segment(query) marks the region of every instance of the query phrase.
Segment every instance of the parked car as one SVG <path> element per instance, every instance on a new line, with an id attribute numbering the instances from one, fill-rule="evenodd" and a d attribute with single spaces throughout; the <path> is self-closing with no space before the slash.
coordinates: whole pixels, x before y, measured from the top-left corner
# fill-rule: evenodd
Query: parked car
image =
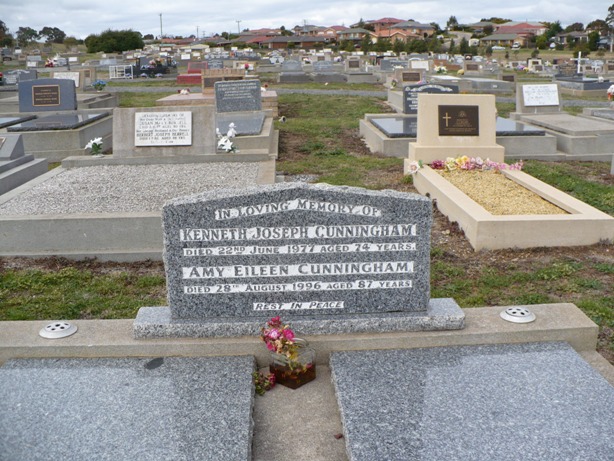
<path id="1" fill-rule="evenodd" d="M 514 43 L 511 48 L 517 50 L 515 49 L 520 49 L 520 44 L 518 43 Z"/>

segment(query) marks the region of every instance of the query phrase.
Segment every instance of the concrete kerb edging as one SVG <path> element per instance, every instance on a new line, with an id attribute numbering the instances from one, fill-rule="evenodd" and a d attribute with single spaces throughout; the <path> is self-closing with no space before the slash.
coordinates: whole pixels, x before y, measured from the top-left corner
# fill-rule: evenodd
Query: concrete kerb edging
<path id="1" fill-rule="evenodd" d="M 348 350 L 399 349 L 450 346 L 558 341 L 566 341 L 614 385 L 614 367 L 596 352 L 598 328 L 581 310 L 571 303 L 525 306 L 536 314 L 537 320 L 531 323 L 517 324 L 502 320 L 499 313 L 507 307 L 488 307 L 464 309 L 466 329 L 457 330 L 422 332 L 401 332 L 376 334 L 314 335 L 305 337 L 317 353 L 318 363 L 327 365 L 331 352 Z M 258 337 L 149 339 L 137 340 L 133 338 L 133 319 L 120 320 L 75 320 L 70 322 L 78 327 L 78 332 L 67 338 L 50 340 L 42 338 L 37 333 L 51 321 L 10 321 L 0 322 L 0 363 L 12 358 L 55 357 L 59 358 L 192 356 L 254 355 L 260 367 L 269 363 L 269 354 Z"/>

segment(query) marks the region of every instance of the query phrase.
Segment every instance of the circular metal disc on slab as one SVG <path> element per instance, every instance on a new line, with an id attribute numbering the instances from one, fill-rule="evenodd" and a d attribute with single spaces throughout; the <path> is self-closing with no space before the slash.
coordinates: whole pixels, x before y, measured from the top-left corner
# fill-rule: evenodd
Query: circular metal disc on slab
<path id="1" fill-rule="evenodd" d="M 39 335 L 44 338 L 51 339 L 57 339 L 67 337 L 77 332 L 77 327 L 65 321 L 57 321 L 49 324 L 40 330 Z"/>
<path id="2" fill-rule="evenodd" d="M 528 323 L 534 321 L 536 318 L 535 314 L 526 308 L 522 307 L 511 307 L 506 309 L 500 313 L 501 318 L 507 321 L 515 323 Z"/>

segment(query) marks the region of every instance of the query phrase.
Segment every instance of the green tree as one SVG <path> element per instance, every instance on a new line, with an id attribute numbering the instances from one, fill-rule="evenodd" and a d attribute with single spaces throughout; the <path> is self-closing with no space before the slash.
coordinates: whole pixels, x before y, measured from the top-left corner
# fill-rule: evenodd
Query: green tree
<path id="1" fill-rule="evenodd" d="M 371 51 L 373 48 L 373 43 L 370 34 L 366 34 L 363 38 L 361 42 L 361 50 L 365 52 L 365 53 Z"/>
<path id="2" fill-rule="evenodd" d="M 599 44 L 600 36 L 599 32 L 595 31 L 593 31 L 588 34 L 588 46 L 590 51 L 597 51 Z"/>
<path id="3" fill-rule="evenodd" d="M 85 40 L 88 53 L 105 52 L 120 52 L 142 48 L 145 47 L 141 33 L 136 31 L 128 30 L 115 31 L 108 29 L 99 35 L 93 34 L 89 35 Z"/>
<path id="4" fill-rule="evenodd" d="M 584 25 L 581 23 L 577 22 L 567 26 L 564 30 L 564 32 L 572 32 L 576 31 L 579 32 L 584 31 Z"/>
<path id="5" fill-rule="evenodd" d="M 16 38 L 18 45 L 22 47 L 26 47 L 35 42 L 39 37 L 38 32 L 30 27 L 20 27 L 16 33 Z"/>
<path id="6" fill-rule="evenodd" d="M 78 45 L 78 41 L 75 37 L 69 36 L 64 39 L 63 43 L 67 50 Z"/>
<path id="7" fill-rule="evenodd" d="M 283 36 L 290 36 L 294 35 L 292 31 L 285 28 L 286 27 L 282 25 L 279 30 L 280 30 L 280 34 Z"/>
<path id="8" fill-rule="evenodd" d="M 536 38 L 535 44 L 537 48 L 543 50 L 548 48 L 549 44 L 548 39 L 545 34 L 541 35 Z"/>
<path id="9" fill-rule="evenodd" d="M 450 43 L 448 51 L 449 54 L 455 54 L 457 50 L 456 47 L 455 41 L 453 39 L 449 41 L 451 42 Z"/>
<path id="10" fill-rule="evenodd" d="M 454 30 L 455 30 L 458 28 L 459 24 L 455 16 L 450 16 L 446 24 L 446 26 L 449 31 Z"/>
<path id="11" fill-rule="evenodd" d="M 507 19 L 496 17 L 492 17 L 486 19 L 482 18 L 480 22 L 491 22 L 497 24 L 502 24 L 507 22 L 511 22 L 511 19 Z"/>
<path id="12" fill-rule="evenodd" d="M 46 43 L 63 43 L 67 33 L 56 27 L 52 27 L 46 26 L 38 32 L 39 37 L 46 37 Z"/>
<path id="13" fill-rule="evenodd" d="M 392 46 L 392 45 L 389 39 L 385 38 L 381 39 L 380 39 L 375 43 L 374 48 L 374 50 L 379 52 L 383 52 L 391 50 Z"/>
<path id="14" fill-rule="evenodd" d="M 399 39 L 397 37 L 394 42 L 392 48 L 392 49 L 397 55 L 401 53 L 401 52 L 405 50 L 405 43 Z"/>
<path id="15" fill-rule="evenodd" d="M 552 23 L 544 23 L 548 28 L 544 35 L 548 40 L 552 38 L 563 31 L 560 21 L 556 20 L 558 21 L 556 21 Z"/>
<path id="16" fill-rule="evenodd" d="M 595 31 L 599 32 L 603 35 L 607 35 L 608 33 L 608 29 L 609 29 L 608 25 L 605 21 L 601 19 L 597 19 L 587 24 L 586 29 L 589 30 L 589 29 Z"/>
<path id="17" fill-rule="evenodd" d="M 469 53 L 469 44 L 466 38 L 464 36 L 461 41 L 459 46 L 459 50 L 460 54 L 464 54 L 462 55 Z"/>

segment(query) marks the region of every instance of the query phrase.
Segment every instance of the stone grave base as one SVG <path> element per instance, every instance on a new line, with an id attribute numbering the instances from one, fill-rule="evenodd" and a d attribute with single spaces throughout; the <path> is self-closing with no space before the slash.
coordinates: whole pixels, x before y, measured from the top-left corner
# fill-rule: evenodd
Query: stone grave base
<path id="1" fill-rule="evenodd" d="M 207 105 L 215 106 L 215 95 L 213 91 L 209 91 L 204 93 L 191 93 L 187 95 L 175 94 L 162 98 L 156 101 L 156 106 L 174 106 Z M 278 94 L 274 91 L 268 90 L 261 93 L 262 109 L 268 115 L 274 117 L 278 117 Z"/>
<path id="2" fill-rule="evenodd" d="M 46 459 L 81 460 L 90 459 L 175 460 L 250 461 L 252 451 L 254 394 L 251 374 L 255 368 L 254 356 L 237 357 L 208 357 L 110 358 L 18 359 L 10 361 L 0 368 L 0 418 L 3 428 L 0 438 L 3 459 L 36 461 Z"/>
<path id="3" fill-rule="evenodd" d="M 523 114 L 515 113 L 509 115 L 516 119 L 542 128 L 557 139 L 557 150 L 565 155 L 565 160 L 600 161 L 610 161 L 614 139 L 614 122 L 603 118 L 599 119 L 580 116 L 574 116 L 564 113 L 557 112 L 548 114 Z"/>
<path id="4" fill-rule="evenodd" d="M 418 459 L 422 461 L 459 460 L 502 460 L 609 459 L 614 448 L 611 436 L 614 426 L 611 415 L 614 410 L 614 388 L 584 361 L 566 342 L 538 343 L 433 348 L 406 350 L 335 352 L 330 359 L 331 372 L 342 420 L 348 458 L 355 461 L 386 460 L 397 461 Z"/>
<path id="5" fill-rule="evenodd" d="M 11 161 L 0 161 L 0 195 L 10 191 L 35 178 L 47 172 L 48 168 L 48 163 L 47 159 L 35 159 L 32 155 L 28 154 Z"/>
<path id="6" fill-rule="evenodd" d="M 14 125 L 0 129 L 0 133 L 9 131 L 17 134 L 21 134 L 23 139 L 25 152 L 37 158 L 45 158 L 50 162 L 59 162 L 70 156 L 89 156 L 89 152 L 84 149 L 85 145 L 92 139 L 100 137 L 103 142 L 103 152 L 111 149 L 113 142 L 112 128 L 113 122 L 112 113 L 101 109 L 91 109 L 74 112 L 46 112 L 27 115 L 36 115 L 36 120 L 55 115 L 61 116 L 105 114 L 105 116 L 72 129 L 41 129 L 22 131 L 14 131 Z M 21 117 L 25 114 L 13 114 L 14 117 Z"/>
<path id="7" fill-rule="evenodd" d="M 510 134 L 503 136 L 496 136 L 496 143 L 505 147 L 505 159 L 535 159 L 555 161 L 565 159 L 565 155 L 556 152 L 556 138 L 548 133 L 542 136 L 518 135 Z M 405 115 L 387 116 L 380 114 L 365 114 L 365 118 L 359 121 L 359 132 L 372 153 L 378 153 L 386 156 L 404 158 L 408 156 L 409 142 L 415 142 L 416 137 L 390 137 L 373 124 L 373 120 L 396 118 L 416 119 L 415 115 Z"/>
<path id="8" fill-rule="evenodd" d="M 277 83 L 307 83 L 312 81 L 311 75 L 305 72 L 281 72 L 278 76 Z"/>
<path id="9" fill-rule="evenodd" d="M 455 330 L 463 328 L 465 315 L 456 302 L 450 298 L 431 299 L 426 312 L 399 312 L 364 314 L 337 314 L 326 320 L 326 316 L 314 317 L 306 315 L 293 315 L 288 311 L 282 311 L 284 321 L 291 323 L 295 330 L 308 335 L 355 333 L 366 333 L 404 331 L 422 331 Z M 193 337 L 212 337 L 257 335 L 267 319 L 281 312 L 267 312 L 261 317 L 240 319 L 220 318 L 197 320 L 172 319 L 170 307 L 141 307 L 134 323 L 134 337 L 138 339 L 154 338 Z"/>
<path id="10" fill-rule="evenodd" d="M 614 218 L 520 171 L 501 171 L 505 176 L 530 190 L 569 213 L 562 215 L 514 215 L 500 216 L 492 215 L 435 171 L 425 165 L 414 177 L 414 185 L 421 194 L 426 195 L 437 202 L 437 208 L 453 222 L 457 222 L 472 246 L 476 250 L 489 249 L 578 246 L 597 244 L 601 241 L 614 241 Z"/>
<path id="11" fill-rule="evenodd" d="M 376 74 L 369 72 L 347 72 L 345 75 L 348 83 L 377 83 L 381 80 L 379 78 Z"/>
<path id="12" fill-rule="evenodd" d="M 161 212 L 111 213 L 33 215 L 0 215 L 0 256 L 48 257 L 59 256 L 74 259 L 96 258 L 105 261 L 129 261 L 162 260 L 163 238 L 161 216 Z M 9 201 L 39 184 L 60 174 L 68 168 L 108 165 L 146 165 L 155 162 L 161 164 L 223 162 L 258 162 L 258 171 L 257 184 L 271 184 L 275 182 L 275 162 L 269 155 L 247 154 L 220 154 L 215 156 L 186 156 L 179 158 L 168 157 L 154 158 L 116 158 L 109 156 L 98 158 L 89 156 L 73 157 L 64 161 L 63 166 L 54 169 L 0 196 L 0 204 Z"/>

